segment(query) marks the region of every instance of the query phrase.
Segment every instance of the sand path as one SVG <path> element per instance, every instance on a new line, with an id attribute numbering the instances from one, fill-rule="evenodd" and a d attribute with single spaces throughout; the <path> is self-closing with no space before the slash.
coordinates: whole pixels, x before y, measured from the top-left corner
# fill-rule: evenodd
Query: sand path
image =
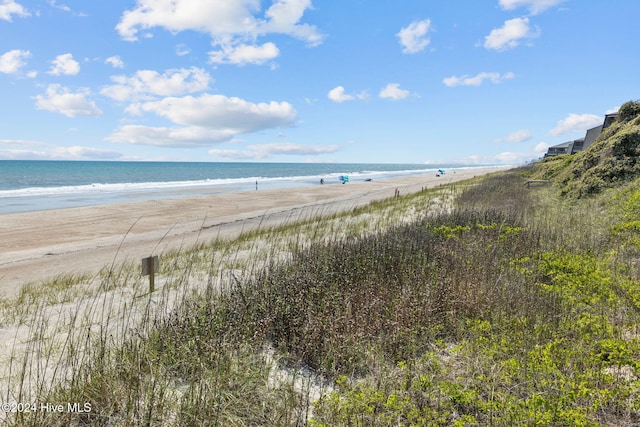
<path id="1" fill-rule="evenodd" d="M 418 176 L 368 182 L 355 182 L 286 189 L 263 190 L 174 199 L 164 199 L 107 205 L 0 215 L 0 291 L 6 297 L 14 296 L 25 283 L 42 281 L 64 273 L 85 273 L 94 274 L 106 267 L 128 260 L 138 260 L 147 256 L 217 238 L 232 238 L 238 236 L 241 232 L 350 209 L 375 200 L 392 197 L 396 187 L 403 194 L 492 172 L 498 168 L 457 170 L 438 177 L 434 175 Z"/>

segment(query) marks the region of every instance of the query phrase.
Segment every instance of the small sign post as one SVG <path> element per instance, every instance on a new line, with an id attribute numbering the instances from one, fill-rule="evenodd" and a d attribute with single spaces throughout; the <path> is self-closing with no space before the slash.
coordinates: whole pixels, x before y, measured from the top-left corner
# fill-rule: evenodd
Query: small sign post
<path id="1" fill-rule="evenodd" d="M 153 256 L 142 259 L 142 275 L 149 275 L 149 285 L 150 293 L 154 292 L 155 282 L 155 273 L 157 273 L 159 268 L 159 260 L 158 256 Z"/>

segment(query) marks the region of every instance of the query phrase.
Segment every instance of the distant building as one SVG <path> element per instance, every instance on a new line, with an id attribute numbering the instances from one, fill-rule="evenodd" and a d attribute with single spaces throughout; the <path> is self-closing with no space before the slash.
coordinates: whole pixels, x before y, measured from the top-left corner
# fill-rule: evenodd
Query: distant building
<path id="1" fill-rule="evenodd" d="M 618 113 L 614 113 L 606 114 L 604 119 L 603 124 L 587 130 L 585 137 L 580 139 L 559 144 L 548 148 L 548 150 L 544 157 L 554 156 L 564 154 L 573 154 L 585 150 L 592 145 L 602 132 L 605 129 L 611 125 L 617 119 Z"/>
<path id="2" fill-rule="evenodd" d="M 573 141 L 573 144 L 571 148 L 570 154 L 573 154 L 579 151 L 583 150 L 586 143 L 586 138 L 581 138 Z"/>
<path id="3" fill-rule="evenodd" d="M 569 141 L 564 143 L 553 146 L 548 148 L 548 152 L 545 155 L 545 157 L 554 156 L 564 154 L 571 154 L 573 150 L 574 142 L 575 141 Z"/>

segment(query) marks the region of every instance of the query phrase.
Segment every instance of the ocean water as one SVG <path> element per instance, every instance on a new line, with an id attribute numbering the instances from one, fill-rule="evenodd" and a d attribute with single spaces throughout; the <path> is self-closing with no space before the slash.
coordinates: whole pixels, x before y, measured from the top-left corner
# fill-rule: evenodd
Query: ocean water
<path id="1" fill-rule="evenodd" d="M 183 162 L 128 162 L 94 161 L 32 161 L 6 160 L 0 162 L 0 214 L 103 204 L 149 199 L 182 197 L 236 191 L 255 191 L 257 181 L 258 189 L 295 187 L 320 184 L 320 178 L 328 185 L 341 183 L 338 177 L 348 175 L 351 182 L 368 179 L 372 180 L 403 176 L 435 173 L 439 168 L 447 169 L 465 167 L 460 165 L 391 164 L 336 164 L 314 163 L 205 163 Z"/>

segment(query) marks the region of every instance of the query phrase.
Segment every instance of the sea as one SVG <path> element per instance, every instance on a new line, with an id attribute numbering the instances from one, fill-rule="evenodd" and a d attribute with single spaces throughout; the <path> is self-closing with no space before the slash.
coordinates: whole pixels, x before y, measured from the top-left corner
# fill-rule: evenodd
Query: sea
<path id="1" fill-rule="evenodd" d="M 349 182 L 436 173 L 441 169 L 447 170 L 479 166 L 407 164 L 313 163 L 177 162 L 68 161 L 67 161 L 0 160 L 0 214 L 96 205 L 163 198 L 174 198 L 231 192 L 320 185 L 321 179 L 325 185 L 341 184 L 345 177 L 349 177 Z"/>

